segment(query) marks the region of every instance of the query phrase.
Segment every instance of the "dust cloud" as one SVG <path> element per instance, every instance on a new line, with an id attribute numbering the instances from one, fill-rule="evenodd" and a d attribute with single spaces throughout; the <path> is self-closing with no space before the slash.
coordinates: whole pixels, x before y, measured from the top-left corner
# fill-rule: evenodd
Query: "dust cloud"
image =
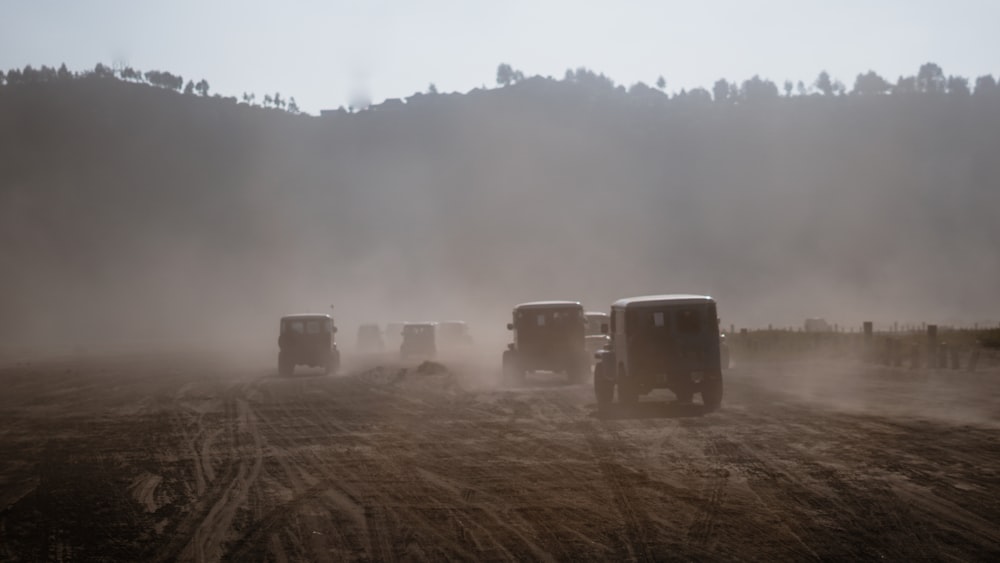
<path id="1" fill-rule="evenodd" d="M 601 311 L 619 297 L 644 293 L 695 292 L 717 297 L 724 326 L 797 326 L 814 315 L 851 327 L 863 321 L 996 322 L 1000 317 L 995 291 L 1000 274 L 1000 230 L 994 217 L 1000 198 L 992 183 L 1000 171 L 989 150 L 1000 143 L 997 112 L 943 100 L 803 100 L 799 103 L 716 107 L 710 104 L 649 109 L 616 90 L 595 95 L 583 86 L 530 78 L 515 87 L 464 94 L 416 95 L 401 105 L 327 117 L 297 116 L 210 99 L 191 99 L 130 84 L 90 80 L 1 91 L 0 102 L 2 279 L 0 333 L 5 346 L 50 350 L 120 346 L 184 345 L 273 351 L 281 314 L 334 311 L 348 353 L 359 322 L 465 319 L 479 345 L 499 358 L 512 305 L 531 299 L 574 299 Z"/>

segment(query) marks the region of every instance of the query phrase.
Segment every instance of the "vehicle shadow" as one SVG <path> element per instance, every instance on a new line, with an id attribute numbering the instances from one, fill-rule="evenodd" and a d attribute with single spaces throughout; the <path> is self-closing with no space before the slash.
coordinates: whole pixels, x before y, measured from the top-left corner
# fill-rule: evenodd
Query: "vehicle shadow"
<path id="1" fill-rule="evenodd" d="M 591 416 L 598 419 L 603 420 L 653 419 L 658 418 L 664 419 L 700 417 L 710 413 L 712 410 L 699 403 L 689 403 L 653 401 L 649 402 L 641 402 L 627 407 L 616 403 L 595 410 Z"/>

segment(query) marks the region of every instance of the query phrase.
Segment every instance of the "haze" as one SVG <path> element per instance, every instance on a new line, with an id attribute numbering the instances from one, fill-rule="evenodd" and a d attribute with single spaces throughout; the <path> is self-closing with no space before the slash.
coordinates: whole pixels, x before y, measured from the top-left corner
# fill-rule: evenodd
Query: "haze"
<path id="1" fill-rule="evenodd" d="M 335 307 L 348 343 L 359 321 L 465 319 L 499 351 L 511 305 L 533 299 L 577 299 L 600 311 L 616 298 L 642 293 L 697 292 L 717 297 L 725 326 L 798 326 L 807 315 L 854 327 L 862 321 L 973 324 L 1000 321 L 1000 269 L 996 147 L 1000 146 L 1000 101 L 990 67 L 992 5 L 884 2 L 875 10 L 850 2 L 837 9 L 776 2 L 759 14 L 737 4 L 711 9 L 634 2 L 582 9 L 555 3 L 534 11 L 527 2 L 487 8 L 440 2 L 420 8 L 369 2 L 364 9 L 317 5 L 137 6 L 126 3 L 5 5 L 9 30 L 0 38 L 0 69 L 66 65 L 84 71 L 76 78 L 0 86 L 0 226 L 4 266 L 0 332 L 8 343 L 94 346 L 105 342 L 251 337 L 270 351 L 278 315 Z M 351 96 L 404 97 L 407 103 L 319 118 L 237 103 L 229 94 L 278 91 L 296 96 L 306 109 L 345 105 Z M 206 79 L 222 97 L 188 94 L 91 74 L 100 60 Z M 873 67 L 889 82 L 879 94 L 854 93 L 855 76 Z M 496 86 L 497 62 L 508 62 L 525 77 L 504 88 Z M 845 91 L 821 93 L 813 79 L 822 69 L 843 82 Z M 668 91 L 620 85 L 664 75 Z M 922 87 L 902 87 L 932 60 L 935 64 Z M 778 94 L 784 78 L 805 82 L 802 93 Z M 463 95 L 412 95 L 430 83 Z M 723 75 L 733 81 L 722 97 L 708 93 Z M 988 75 L 994 90 L 977 85 Z"/>

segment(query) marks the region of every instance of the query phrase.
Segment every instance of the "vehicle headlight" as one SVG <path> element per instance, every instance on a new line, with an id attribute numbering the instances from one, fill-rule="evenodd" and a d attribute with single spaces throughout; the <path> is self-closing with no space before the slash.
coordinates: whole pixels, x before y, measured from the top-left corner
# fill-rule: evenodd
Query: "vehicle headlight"
<path id="1" fill-rule="evenodd" d="M 703 372 L 699 371 L 694 371 L 696 372 L 691 372 L 690 376 L 693 383 L 697 384 L 701 382 L 703 380 L 704 376 Z"/>

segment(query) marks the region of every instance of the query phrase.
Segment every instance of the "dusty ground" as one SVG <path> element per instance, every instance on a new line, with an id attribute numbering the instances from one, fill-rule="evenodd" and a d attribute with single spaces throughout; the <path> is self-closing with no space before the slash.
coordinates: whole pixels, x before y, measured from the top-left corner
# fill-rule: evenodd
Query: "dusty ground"
<path id="1" fill-rule="evenodd" d="M 668 391 L 645 397 L 636 412 L 597 415 L 590 385 L 568 386 L 553 376 L 539 376 L 523 389 L 496 388 L 492 370 L 452 366 L 452 373 L 422 373 L 404 366 L 355 368 L 345 375 L 278 378 L 269 363 L 229 362 L 202 357 L 123 357 L 10 364 L 0 369 L 0 560 L 432 560 L 911 560 L 924 559 L 995 560 L 1000 556 L 1000 373 L 890 371 L 845 364 L 737 366 L 728 375 L 723 411 L 707 414 L 697 407 L 674 404 Z"/>

